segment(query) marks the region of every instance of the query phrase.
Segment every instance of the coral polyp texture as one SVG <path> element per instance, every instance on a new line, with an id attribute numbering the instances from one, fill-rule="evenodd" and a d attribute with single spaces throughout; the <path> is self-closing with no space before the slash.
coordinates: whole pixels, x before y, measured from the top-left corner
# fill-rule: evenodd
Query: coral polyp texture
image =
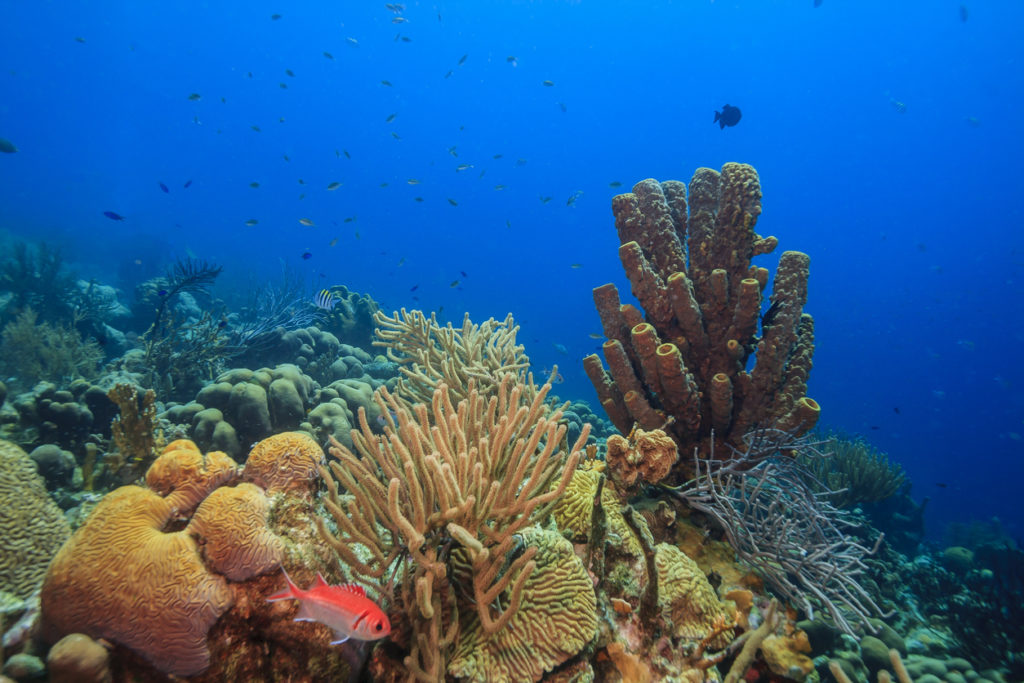
<path id="1" fill-rule="evenodd" d="M 262 487 L 270 494 L 281 492 L 311 496 L 319 479 L 319 468 L 325 461 L 324 451 L 314 439 L 305 433 L 297 432 L 287 432 L 270 436 L 256 444 L 250 453 L 246 462 L 244 475 L 246 479 Z"/>
<path id="2" fill-rule="evenodd" d="M 804 433 L 816 424 L 820 407 L 805 395 L 813 354 L 813 318 L 803 312 L 807 291 L 809 256 L 790 250 L 781 255 L 767 311 L 761 316 L 763 293 L 770 282 L 768 270 L 751 264 L 754 257 L 772 252 L 778 244 L 775 237 L 761 237 L 753 230 L 761 210 L 761 189 L 756 171 L 749 165 L 728 163 L 719 171 L 700 167 L 689 183 L 648 179 L 635 184 L 632 192 L 615 196 L 613 206 L 620 243 L 619 254 L 633 293 L 644 310 L 622 302 L 613 283 L 594 289 L 594 297 L 607 340 L 603 345 L 607 371 L 597 355 L 588 356 L 583 364 L 609 417 L 620 431 L 628 434 L 635 425 L 647 430 L 662 428 L 678 443 L 680 453 L 707 452 L 713 430 L 717 441 L 740 447 L 743 435 L 759 424 Z"/>
<path id="3" fill-rule="evenodd" d="M 206 639 L 208 630 L 233 603 L 233 595 L 224 577 L 210 572 L 203 563 L 196 540 L 185 531 L 165 532 L 164 528 L 180 508 L 174 494 L 165 498 L 138 486 L 124 486 L 112 492 L 99 503 L 85 523 L 62 548 L 50 566 L 42 593 L 43 635 L 50 641 L 75 631 L 122 644 L 144 655 L 159 670 L 178 675 L 194 675 L 206 669 L 210 662 Z"/>
<path id="4" fill-rule="evenodd" d="M 37 590 L 42 583 L 48 563 L 70 534 L 68 523 L 61 511 L 49 496 L 32 460 L 20 447 L 10 441 L 0 441 L 0 607 L 17 608 Z"/>

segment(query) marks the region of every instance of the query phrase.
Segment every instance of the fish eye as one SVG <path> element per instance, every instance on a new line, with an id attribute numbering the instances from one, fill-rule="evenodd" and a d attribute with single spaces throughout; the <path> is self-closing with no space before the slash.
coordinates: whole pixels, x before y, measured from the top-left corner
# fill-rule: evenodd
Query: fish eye
<path id="1" fill-rule="evenodd" d="M 375 625 L 375 629 L 378 631 L 382 631 L 383 629 L 383 623 L 378 621 Z"/>

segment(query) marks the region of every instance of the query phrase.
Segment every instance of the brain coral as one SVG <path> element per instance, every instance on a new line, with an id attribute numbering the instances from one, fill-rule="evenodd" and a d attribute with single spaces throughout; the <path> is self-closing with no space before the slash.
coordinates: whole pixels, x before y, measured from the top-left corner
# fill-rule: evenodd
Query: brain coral
<path id="1" fill-rule="evenodd" d="M 176 440 L 166 446 L 159 457 L 152 463 L 146 474 L 146 483 L 149 488 L 161 495 L 166 495 L 187 483 L 204 487 L 208 486 L 210 480 L 220 479 L 227 473 L 233 473 L 237 467 L 236 462 L 224 453 L 216 451 L 203 455 L 194 442 L 187 440 Z"/>
<path id="2" fill-rule="evenodd" d="M 656 546 L 655 558 L 658 580 L 658 602 L 664 618 L 669 619 L 674 628 L 673 635 L 698 641 L 706 637 L 713 630 L 716 620 L 729 619 L 731 615 L 724 605 L 720 602 L 704 574 L 695 562 L 675 546 L 662 543 Z M 725 648 L 731 638 L 725 632 L 711 642 L 713 648 Z"/>
<path id="3" fill-rule="evenodd" d="M 523 590 L 521 607 L 505 627 L 488 637 L 482 630 L 474 608 L 463 617 L 458 643 L 447 673 L 473 681 L 533 681 L 578 653 L 594 636 L 597 629 L 596 598 L 590 577 L 568 541 L 556 532 L 531 527 L 522 533 L 524 544 L 538 548 L 535 558 L 536 568 L 527 581 Z"/>
<path id="4" fill-rule="evenodd" d="M 317 442 L 307 434 L 299 432 L 285 432 L 264 439 L 254 446 L 247 459 L 244 472 L 245 479 L 265 489 L 270 494 L 281 492 L 292 494 L 300 494 L 311 495 L 319 478 L 319 466 L 323 464 L 325 459 L 323 450 Z"/>
<path id="5" fill-rule="evenodd" d="M 233 595 L 224 578 L 209 571 L 202 563 L 197 542 L 185 531 L 166 533 L 163 529 L 179 509 L 189 509 L 198 493 L 172 494 L 165 499 L 142 487 L 124 486 L 107 495 L 56 556 L 47 573 L 41 596 L 43 637 L 52 642 L 69 633 L 79 632 L 116 642 L 137 651 L 163 672 L 185 676 L 199 673 L 210 665 L 206 637 L 211 625 L 232 605 Z"/>
<path id="6" fill-rule="evenodd" d="M 253 484 L 243 483 L 235 487 L 223 487 L 214 491 L 200 504 L 186 530 L 203 539 L 202 553 L 209 567 L 235 581 L 242 581 L 278 567 L 283 557 L 283 543 L 266 525 L 271 502 L 261 489 Z"/>
<path id="7" fill-rule="evenodd" d="M 552 512 L 556 524 L 560 530 L 569 534 L 572 540 L 578 542 L 587 541 L 591 531 L 593 511 L 593 503 L 599 481 L 602 475 L 600 471 L 592 470 L 577 470 Z M 628 554 L 639 557 L 642 553 L 641 546 L 634 533 L 625 522 L 612 482 L 606 480 L 602 492 L 601 500 L 605 513 L 606 528 L 609 533 L 619 537 L 622 542 L 616 546 Z"/>
<path id="8" fill-rule="evenodd" d="M 10 441 L 0 441 L 0 604 L 18 605 L 34 593 L 42 582 L 49 562 L 70 534 L 69 526 L 61 511 L 47 493 L 43 480 L 36 472 L 36 468 L 26 452 Z"/>

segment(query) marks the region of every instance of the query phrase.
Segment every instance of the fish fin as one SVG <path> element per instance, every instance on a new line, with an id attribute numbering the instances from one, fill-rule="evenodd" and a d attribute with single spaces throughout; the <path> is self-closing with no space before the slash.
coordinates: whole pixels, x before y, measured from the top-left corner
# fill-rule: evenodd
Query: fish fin
<path id="1" fill-rule="evenodd" d="M 337 639 L 331 641 L 330 644 L 331 645 L 341 644 L 345 642 L 349 639 L 349 636 L 342 633 L 338 631 L 335 631 L 335 638 Z"/>
<path id="2" fill-rule="evenodd" d="M 724 129 L 725 125 L 726 125 L 724 120 L 720 120 L 719 123 L 720 129 Z"/>
<path id="3" fill-rule="evenodd" d="M 317 573 L 316 581 L 313 587 L 329 587 L 329 584 L 320 572 Z"/>
<path id="4" fill-rule="evenodd" d="M 300 589 L 293 583 L 283 566 L 280 567 L 286 581 L 287 586 L 286 590 L 274 594 L 266 598 L 267 601 L 275 601 L 289 599 L 295 599 L 299 598 Z"/>
<path id="5" fill-rule="evenodd" d="M 362 597 L 366 597 L 365 589 L 360 585 L 348 583 L 338 587 L 341 589 L 354 594 Z"/>
<path id="6" fill-rule="evenodd" d="M 719 121 L 721 117 L 721 113 L 717 111 L 715 113 L 714 121 L 712 122 L 717 122 Z"/>
<path id="7" fill-rule="evenodd" d="M 300 607 L 294 618 L 294 621 L 317 621 L 310 611 L 306 604 L 300 602 Z"/>

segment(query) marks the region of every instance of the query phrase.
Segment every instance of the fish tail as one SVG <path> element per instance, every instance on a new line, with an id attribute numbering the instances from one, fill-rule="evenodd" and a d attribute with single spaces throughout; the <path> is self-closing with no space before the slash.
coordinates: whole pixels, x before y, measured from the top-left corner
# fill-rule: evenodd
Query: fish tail
<path id="1" fill-rule="evenodd" d="M 280 567 L 287 584 L 287 589 L 267 597 L 266 601 L 276 601 L 288 599 L 297 599 L 299 596 L 300 590 L 292 581 L 283 566 Z"/>

